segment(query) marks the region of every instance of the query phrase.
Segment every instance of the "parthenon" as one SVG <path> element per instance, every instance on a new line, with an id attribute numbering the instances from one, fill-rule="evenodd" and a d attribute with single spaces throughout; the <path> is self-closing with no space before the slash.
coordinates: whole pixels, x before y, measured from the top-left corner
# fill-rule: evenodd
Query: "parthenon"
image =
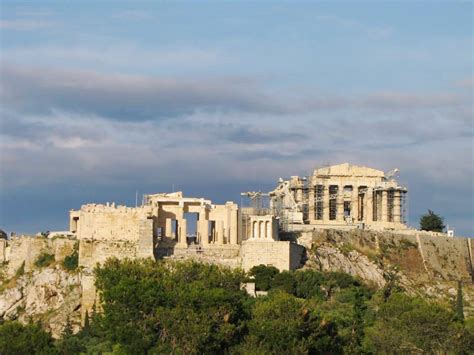
<path id="1" fill-rule="evenodd" d="M 400 186 L 393 176 L 399 171 L 396 169 L 386 174 L 382 171 L 370 168 L 352 165 L 345 163 L 337 165 L 316 169 L 309 178 L 302 178 L 294 175 L 287 181 L 281 180 L 278 187 L 270 193 L 272 207 L 275 214 L 290 224 L 304 224 L 329 227 L 352 226 L 375 229 L 405 229 L 405 202 L 407 191 L 405 187 Z"/>

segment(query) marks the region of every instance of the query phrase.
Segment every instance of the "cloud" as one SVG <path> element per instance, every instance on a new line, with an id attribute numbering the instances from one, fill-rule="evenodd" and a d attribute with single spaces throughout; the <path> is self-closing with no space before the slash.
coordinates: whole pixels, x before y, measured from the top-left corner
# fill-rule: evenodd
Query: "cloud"
<path id="1" fill-rule="evenodd" d="M 154 47 L 141 46 L 134 42 L 129 42 L 125 40 L 117 41 L 111 41 L 107 37 L 107 43 L 94 43 L 98 39 L 87 37 L 85 45 L 78 43 L 70 43 L 67 47 L 50 44 L 39 44 L 26 47 L 22 46 L 9 47 L 3 54 L 3 60 L 18 65 L 31 65 L 31 58 L 35 58 L 35 65 L 67 69 L 89 69 L 95 71 L 111 72 L 113 70 L 123 72 L 132 72 L 136 73 L 161 71 L 166 72 L 172 71 L 181 73 L 191 69 L 211 68 L 216 66 L 234 62 L 235 58 L 226 55 L 221 51 L 214 48 L 210 48 L 191 46 L 167 46 Z"/>
<path id="2" fill-rule="evenodd" d="M 30 19 L 15 19 L 13 20 L 0 20 L 0 29 L 5 30 L 14 30 L 21 31 L 34 30 L 52 27 L 56 25 L 56 23 L 51 21 L 40 20 Z"/>
<path id="3" fill-rule="evenodd" d="M 253 82 L 235 78 L 207 80 L 202 81 L 174 78 L 170 78 L 101 74 L 96 72 L 31 68 L 27 69 L 5 65 L 1 69 L 2 78 L 1 85 L 1 98 L 9 107 L 21 112 L 40 113 L 48 113 L 56 109 L 85 114 L 93 114 L 107 118 L 124 121 L 137 121 L 166 119 L 191 113 L 196 110 L 225 111 L 233 110 L 245 112 L 267 112 L 282 113 L 287 111 L 286 107 L 257 88 Z"/>
<path id="4" fill-rule="evenodd" d="M 56 109 L 86 115 L 95 115 L 100 117 L 122 121 L 135 121 L 158 120 L 180 117 L 199 111 L 228 113 L 234 111 L 238 112 L 283 115 L 302 114 L 321 111 L 340 112 L 347 110 L 391 110 L 459 108 L 471 104 L 466 96 L 444 93 L 423 95 L 388 92 L 376 93 L 363 97 L 338 97 L 325 95 L 297 97 L 279 96 L 265 92 L 263 83 L 240 77 L 196 79 L 171 77 L 107 74 L 92 71 L 76 70 L 59 70 L 47 68 L 3 65 L 1 69 L 1 78 L 0 97 L 10 109 L 25 113 L 46 114 Z"/>

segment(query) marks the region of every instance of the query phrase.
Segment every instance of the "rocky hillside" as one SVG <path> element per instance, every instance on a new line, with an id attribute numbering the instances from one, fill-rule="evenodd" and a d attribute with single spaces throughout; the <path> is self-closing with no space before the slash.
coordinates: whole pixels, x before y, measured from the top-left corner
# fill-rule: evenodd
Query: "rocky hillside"
<path id="1" fill-rule="evenodd" d="M 68 321 L 74 329 L 80 325 L 80 282 L 78 273 L 70 273 L 64 270 L 59 266 L 55 266 L 36 270 L 20 275 L 9 280 L 3 285 L 3 289 L 0 295 L 0 319 L 9 320 L 18 320 L 25 323 L 31 319 L 34 321 L 39 321 L 56 337 L 60 336 L 63 329 Z"/>
<path id="2" fill-rule="evenodd" d="M 56 337 L 60 336 L 65 325 L 69 323 L 73 329 L 78 329 L 80 322 L 80 305 L 81 297 L 80 274 L 77 268 L 77 241 L 66 238 L 49 239 L 40 237 L 22 237 L 9 240 L 7 244 L 3 243 L 3 257 L 0 261 L 0 320 L 18 320 L 26 324 L 29 320 L 38 321 Z"/>
<path id="3" fill-rule="evenodd" d="M 465 306 L 465 312 L 469 315 L 474 315 L 474 286 L 472 280 L 472 272 L 469 255 L 466 248 L 466 239 L 455 240 L 437 237 L 420 237 L 377 232 L 324 230 L 320 231 L 308 232 L 297 235 L 298 243 L 305 245 L 307 249 L 306 261 L 304 267 L 324 271 L 338 271 L 345 272 L 360 278 L 370 285 L 379 288 L 383 287 L 391 281 L 404 288 L 408 293 L 441 299 L 447 302 L 454 302 L 457 293 L 458 281 L 462 281 Z"/>

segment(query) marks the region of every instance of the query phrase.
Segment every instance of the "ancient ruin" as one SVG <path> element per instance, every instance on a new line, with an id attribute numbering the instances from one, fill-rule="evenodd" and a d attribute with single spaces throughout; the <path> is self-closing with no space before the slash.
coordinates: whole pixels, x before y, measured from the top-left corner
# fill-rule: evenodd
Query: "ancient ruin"
<path id="1" fill-rule="evenodd" d="M 195 258 L 200 260 L 248 270 L 257 265 L 272 265 L 281 270 L 296 269 L 304 264 L 305 247 L 312 246 L 302 241 L 321 230 L 352 230 L 356 233 L 367 231 L 389 231 L 408 236 L 412 244 L 418 245 L 420 254 L 425 262 L 420 235 L 447 235 L 421 232 L 409 228 L 405 223 L 407 189 L 401 186 L 395 179 L 397 169 L 388 173 L 365 167 L 356 166 L 345 163 L 316 169 L 310 177 L 293 176 L 287 180 L 280 179 L 276 188 L 269 193 L 249 192 L 241 194 L 251 200 L 251 206 L 240 206 L 233 202 L 218 205 L 205 198 L 185 197 L 182 192 L 150 194 L 144 195 L 142 203 L 134 208 L 113 203 L 84 205 L 78 210 L 70 210 L 69 231 L 52 233 L 48 247 L 58 260 L 64 257 L 64 253 L 55 252 L 65 249 L 69 251 L 77 244 L 80 273 L 82 319 L 97 300 L 93 274 L 93 268 L 110 257 L 125 258 Z M 31 268 L 33 257 L 45 249 L 45 242 L 32 237 L 20 243 L 0 238 L 0 262 L 10 262 L 9 273 L 13 273 L 25 260 L 27 271 Z M 472 249 L 469 238 L 464 255 L 472 266 Z M 15 245 L 21 245 L 22 252 L 14 251 Z M 63 241 L 56 239 L 62 235 L 67 238 Z M 378 239 L 374 239 L 375 248 L 378 249 Z"/>
<path id="2" fill-rule="evenodd" d="M 281 179 L 276 189 L 270 193 L 271 208 L 280 219 L 283 226 L 292 225 L 294 229 L 302 229 L 293 225 L 306 224 L 312 226 L 338 228 L 355 227 L 375 230 L 392 229 L 390 230 L 406 229 L 405 221 L 406 199 L 407 189 L 399 185 L 394 178 L 398 168 L 386 174 L 382 171 L 364 167 L 356 166 L 345 163 L 337 165 L 316 169 L 310 178 L 301 178 L 293 175 L 290 180 L 285 181 Z"/>

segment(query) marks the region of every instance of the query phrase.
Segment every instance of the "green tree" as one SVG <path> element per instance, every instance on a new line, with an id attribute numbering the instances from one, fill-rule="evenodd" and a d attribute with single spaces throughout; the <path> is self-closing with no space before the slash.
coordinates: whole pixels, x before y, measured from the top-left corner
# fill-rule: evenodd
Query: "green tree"
<path id="1" fill-rule="evenodd" d="M 255 281 L 255 286 L 257 290 L 264 291 L 268 291 L 272 286 L 273 280 L 278 273 L 279 275 L 279 271 L 276 267 L 263 265 L 259 265 L 253 267 L 249 272 L 250 276 L 254 277 Z"/>
<path id="2" fill-rule="evenodd" d="M 9 321 L 0 325 L 0 354 L 4 355 L 31 354 L 55 354 L 56 350 L 53 344 L 53 340 L 50 334 L 43 330 L 40 324 L 34 323 L 23 325 L 16 321 Z"/>
<path id="3" fill-rule="evenodd" d="M 428 213 L 420 217 L 420 228 L 421 230 L 438 232 L 443 232 L 443 231 L 445 227 L 443 218 L 435 213 L 431 210 L 428 210 Z"/>
<path id="4" fill-rule="evenodd" d="M 274 291 L 270 296 L 258 298 L 252 310 L 252 318 L 248 323 L 248 334 L 243 343 L 234 350 L 238 353 L 247 354 L 296 354 L 319 353 L 337 353 L 341 351 L 340 344 L 335 324 L 318 313 L 316 305 L 288 294 L 282 291 Z"/>
<path id="5" fill-rule="evenodd" d="M 103 267 L 96 269 L 96 284 L 102 296 L 103 317 L 99 320 L 107 338 L 111 344 L 119 344 L 121 350 L 131 353 L 162 352 L 189 353 L 222 353 L 240 341 L 243 335 L 244 321 L 249 318 L 249 296 L 240 288 L 240 284 L 244 279 L 244 275 L 238 271 L 234 271 L 216 266 L 191 262 L 165 264 L 152 261 L 137 261 L 109 259 Z"/>
<path id="6" fill-rule="evenodd" d="M 374 325 L 366 329 L 365 347 L 371 352 L 380 353 L 393 353 L 397 351 L 404 353 L 422 352 L 433 353 L 445 353 L 456 349 L 452 348 L 452 341 L 455 337 L 452 326 L 453 313 L 438 304 L 426 301 L 419 297 L 411 297 L 401 293 L 393 293 L 386 301 L 376 307 L 380 307 L 376 315 Z"/>
<path id="7" fill-rule="evenodd" d="M 278 289 L 294 295 L 296 290 L 296 284 L 295 273 L 293 272 L 285 271 L 275 275 L 271 285 L 272 289 Z"/>

